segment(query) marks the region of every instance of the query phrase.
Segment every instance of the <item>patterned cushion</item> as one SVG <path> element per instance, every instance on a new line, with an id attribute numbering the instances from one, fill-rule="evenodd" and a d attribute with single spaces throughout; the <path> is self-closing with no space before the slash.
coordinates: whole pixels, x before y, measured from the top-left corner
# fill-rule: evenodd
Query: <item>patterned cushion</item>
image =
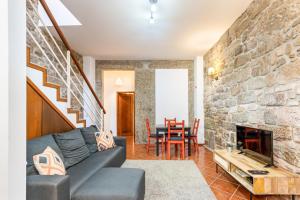
<path id="1" fill-rule="evenodd" d="M 97 132 L 95 133 L 98 149 L 98 151 L 101 151 L 106 150 L 112 148 L 114 148 L 116 146 L 114 140 L 113 135 L 111 131 L 103 131 L 101 132 Z"/>
<path id="2" fill-rule="evenodd" d="M 62 160 L 58 155 L 52 148 L 48 146 L 44 151 L 43 153 L 35 155 L 33 157 L 34 164 L 40 175 L 65 175 L 66 173 L 66 171 Z"/>
<path id="3" fill-rule="evenodd" d="M 59 156 L 63 161 L 64 163 L 64 158 L 62 153 L 60 149 L 54 139 L 52 135 L 45 135 L 45 136 L 34 138 L 36 139 L 28 140 L 27 143 L 27 153 L 26 151 L 27 157 L 27 175 L 37 175 L 39 174 L 34 165 L 33 158 L 34 155 L 41 154 L 48 146 L 52 148 Z"/>

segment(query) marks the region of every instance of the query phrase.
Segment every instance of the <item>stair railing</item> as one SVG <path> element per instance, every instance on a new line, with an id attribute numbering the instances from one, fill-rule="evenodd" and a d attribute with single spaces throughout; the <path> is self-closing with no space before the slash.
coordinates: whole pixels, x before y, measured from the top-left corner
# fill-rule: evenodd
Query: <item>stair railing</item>
<path id="1" fill-rule="evenodd" d="M 70 86 L 71 84 L 71 62 L 70 51 L 67 51 L 67 85 Z M 68 108 L 71 108 L 71 89 L 69 86 L 67 89 L 67 102 Z"/>
<path id="2" fill-rule="evenodd" d="M 97 96 L 89 81 L 83 71 L 80 65 L 71 49 L 69 44 L 63 34 L 51 12 L 44 0 L 39 0 L 43 8 L 47 14 L 67 51 L 67 55 L 65 56 L 62 49 L 49 29 L 46 25 L 39 13 L 37 9 L 37 5 L 34 4 L 32 0 L 27 0 L 31 8 L 32 14 L 27 8 L 26 14 L 29 21 L 33 26 L 34 30 L 27 27 L 27 32 L 30 37 L 46 59 L 50 66 L 56 73 L 62 83 L 66 86 L 67 90 L 67 102 L 68 108 L 72 108 L 72 96 L 76 101 L 80 105 L 86 116 L 90 119 L 91 123 L 96 125 L 99 130 L 103 130 L 104 124 L 103 125 L 105 110 Z M 79 74 L 76 73 L 72 66 L 72 60 L 76 67 L 79 72 Z M 58 50 L 59 55 L 58 56 L 54 49 L 50 44 L 50 43 L 54 44 L 55 49 Z M 38 21 L 43 25 L 44 31 L 42 31 L 38 24 Z M 49 56 L 49 50 L 55 62 L 54 64 L 53 60 Z M 41 43 L 45 43 L 44 47 Z M 37 18 L 39 20 L 34 20 Z M 79 97 L 76 95 L 79 94 Z"/>

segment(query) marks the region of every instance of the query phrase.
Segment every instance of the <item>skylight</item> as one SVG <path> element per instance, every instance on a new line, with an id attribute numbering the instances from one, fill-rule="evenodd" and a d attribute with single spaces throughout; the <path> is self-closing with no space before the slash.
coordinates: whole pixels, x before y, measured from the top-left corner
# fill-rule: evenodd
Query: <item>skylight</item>
<path id="1" fill-rule="evenodd" d="M 78 19 L 72 14 L 68 8 L 66 8 L 64 4 L 59 0 L 46 0 L 46 2 L 53 15 L 57 22 L 59 26 L 78 26 L 82 25 Z M 39 14 L 41 17 L 46 26 L 52 26 L 52 24 L 45 11 L 39 1 L 38 8 Z M 42 26 L 44 25 L 40 22 L 39 25 Z"/>

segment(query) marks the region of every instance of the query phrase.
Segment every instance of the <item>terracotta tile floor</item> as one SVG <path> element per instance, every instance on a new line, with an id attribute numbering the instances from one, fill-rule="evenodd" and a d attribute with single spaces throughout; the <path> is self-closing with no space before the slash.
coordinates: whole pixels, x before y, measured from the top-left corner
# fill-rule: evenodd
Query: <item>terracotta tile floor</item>
<path id="1" fill-rule="evenodd" d="M 193 147 L 191 157 L 186 157 L 185 160 L 194 160 L 199 169 L 209 185 L 218 200 L 245 200 L 249 199 L 249 192 L 240 185 L 220 168 L 218 174 L 216 171 L 216 165 L 213 160 L 213 153 L 203 146 L 199 146 L 197 153 Z M 147 154 L 146 145 L 134 144 L 132 137 L 127 137 L 127 159 L 140 160 L 165 160 L 166 156 L 165 152 L 161 153 L 157 157 L 155 154 L 155 150 L 154 145 Z M 279 200 L 292 199 L 287 196 L 254 196 L 252 200 Z M 175 149 L 172 150 L 171 159 L 174 160 L 180 160 L 179 151 L 176 156 Z M 300 199 L 299 197 L 295 199 Z M 186 154 L 187 156 L 187 149 Z"/>

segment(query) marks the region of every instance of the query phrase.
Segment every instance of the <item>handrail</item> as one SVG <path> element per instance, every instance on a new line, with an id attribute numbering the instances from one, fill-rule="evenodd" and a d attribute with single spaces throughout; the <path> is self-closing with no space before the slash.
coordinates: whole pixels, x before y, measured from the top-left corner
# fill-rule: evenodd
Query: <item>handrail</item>
<path id="1" fill-rule="evenodd" d="M 69 49 L 70 53 L 70 54 L 73 61 L 80 73 L 84 79 L 90 90 L 100 107 L 103 111 L 104 114 L 106 114 L 106 112 L 102 104 L 96 94 L 96 93 L 91 85 L 91 84 L 80 66 L 79 62 L 77 61 L 76 57 L 73 52 L 69 44 L 59 26 L 57 22 L 49 8 L 45 0 L 39 0 L 49 18 L 58 34 L 60 38 L 64 44 L 68 51 Z"/>
<path id="2" fill-rule="evenodd" d="M 54 64 L 53 64 L 51 60 L 40 45 L 33 35 L 29 30 L 30 29 L 26 28 L 27 33 L 28 33 L 39 48 L 40 49 L 42 53 L 48 61 L 49 62 L 51 66 L 55 71 L 58 75 L 64 84 L 69 88 L 72 86 L 68 85 L 66 81 L 56 68 Z M 75 93 L 71 88 L 70 91 L 82 108 L 83 106 L 84 108 L 84 106 L 78 98 Z M 88 113 L 87 113 L 90 119 L 92 119 L 91 115 Z M 93 112 L 92 114 L 95 116 Z M 97 128 L 100 130 L 98 126 Z M 90 106 L 89 109 L 91 110 Z M 95 124 L 96 126 L 98 125 L 96 124 Z"/>

